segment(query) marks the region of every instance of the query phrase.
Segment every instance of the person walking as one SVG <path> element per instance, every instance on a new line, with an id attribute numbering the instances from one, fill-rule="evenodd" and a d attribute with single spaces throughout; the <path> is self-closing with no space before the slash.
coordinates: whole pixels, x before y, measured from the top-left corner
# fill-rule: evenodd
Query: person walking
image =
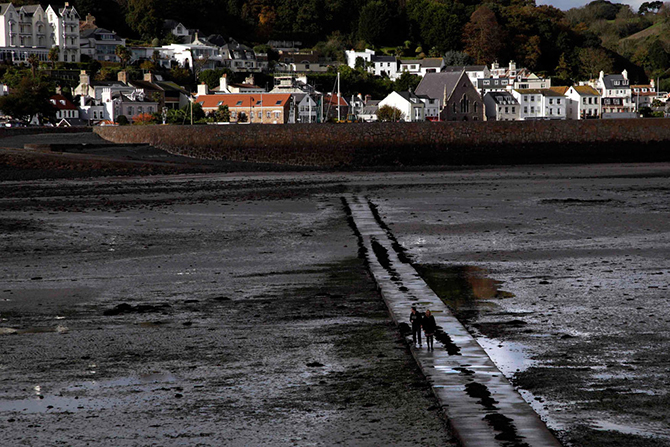
<path id="1" fill-rule="evenodd" d="M 422 346 L 421 336 L 422 320 L 422 316 L 417 310 L 414 305 L 411 310 L 410 319 L 411 324 L 412 328 L 412 336 L 414 345 L 416 346 L 418 341 L 419 348 L 423 347 Z"/>
<path id="2" fill-rule="evenodd" d="M 437 327 L 436 324 L 435 319 L 430 310 L 426 310 L 425 315 L 422 320 L 422 324 L 426 339 L 427 347 L 429 351 L 434 351 L 434 335 Z"/>

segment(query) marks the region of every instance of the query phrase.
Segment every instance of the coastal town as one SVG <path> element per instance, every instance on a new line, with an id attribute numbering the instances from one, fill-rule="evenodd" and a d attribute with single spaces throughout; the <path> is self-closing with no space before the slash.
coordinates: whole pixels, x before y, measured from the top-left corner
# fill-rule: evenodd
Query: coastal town
<path id="1" fill-rule="evenodd" d="M 76 8 L 67 3 L 61 7 L 5 3 L 0 6 L 0 55 L 7 74 L 22 67 L 46 82 L 50 94 L 42 109 L 27 109 L 10 100 L 1 100 L 4 125 L 44 124 L 62 126 L 179 123 L 183 124 L 204 123 L 292 124 L 299 123 L 399 121 L 407 122 L 569 120 L 657 117 L 669 116 L 668 92 L 661 91 L 654 78 L 643 84 L 633 82 L 626 69 L 616 72 L 599 72 L 570 84 L 552 82 L 552 77 L 532 71 L 511 60 L 506 63 L 474 64 L 454 64 L 445 57 L 407 57 L 385 54 L 370 48 L 345 50 L 336 58 L 303 47 L 299 41 L 269 41 L 264 45 L 253 48 L 221 35 L 202 36 L 197 30 L 175 20 L 165 20 L 163 27 L 173 43 L 151 46 L 132 45 L 116 32 L 97 26 L 94 16 L 81 17 Z M 395 86 L 384 96 L 374 96 L 372 92 L 354 90 L 341 75 L 353 72 L 383 79 Z M 3 96 L 25 95 L 21 85 L 4 83 L 1 92 Z M 183 83 L 163 73 L 181 73 Z M 314 83 L 314 77 L 331 74 L 329 78 L 322 77 Z"/>

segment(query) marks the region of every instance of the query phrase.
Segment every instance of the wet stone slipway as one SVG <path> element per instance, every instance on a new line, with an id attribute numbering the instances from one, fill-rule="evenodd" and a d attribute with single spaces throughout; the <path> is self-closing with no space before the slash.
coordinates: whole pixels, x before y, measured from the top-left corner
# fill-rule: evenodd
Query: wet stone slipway
<path id="1" fill-rule="evenodd" d="M 506 379 L 482 348 L 453 315 L 449 309 L 421 278 L 411 264 L 405 262 L 404 255 L 392 234 L 388 231 L 368 200 L 360 196 L 347 196 L 346 200 L 371 272 L 395 322 L 402 328 L 406 325 L 413 305 L 421 309 L 430 309 L 436 320 L 438 328 L 434 352 L 418 348 L 412 350 L 413 355 L 431 384 L 434 392 L 443 407 L 456 435 L 464 447 L 511 447 L 560 446 L 558 441 L 529 405 Z"/>

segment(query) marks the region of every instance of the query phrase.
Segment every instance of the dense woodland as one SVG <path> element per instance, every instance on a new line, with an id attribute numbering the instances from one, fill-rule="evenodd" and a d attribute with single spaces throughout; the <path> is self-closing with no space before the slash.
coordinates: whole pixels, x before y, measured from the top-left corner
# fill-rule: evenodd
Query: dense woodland
<path id="1" fill-rule="evenodd" d="M 626 5 L 597 0 L 583 7 L 564 11 L 548 6 L 536 6 L 532 0 L 262 0 L 71 0 L 83 19 L 89 13 L 95 16 L 98 26 L 113 30 L 127 38 L 129 45 L 156 45 L 174 42 L 176 38 L 163 26 L 166 19 L 177 20 L 189 28 L 198 29 L 201 36 L 216 34 L 242 42 L 262 51 L 269 51 L 268 40 L 296 40 L 330 58 L 343 61 L 345 49 L 373 48 L 381 53 L 407 58 L 445 57 L 447 64 L 489 64 L 497 60 L 503 66 L 510 60 L 539 74 L 551 76 L 553 85 L 569 85 L 577 81 L 596 77 L 601 70 L 612 73 L 627 69 L 632 83 L 646 83 L 651 79 L 660 80 L 660 90 L 670 91 L 670 3 L 646 2 L 636 12 Z M 344 94 L 367 93 L 380 98 L 392 90 L 405 90 L 416 85 L 419 80 L 406 75 L 396 82 L 374 77 L 364 71 L 342 66 L 341 70 Z M 192 89 L 198 81 L 216 85 L 223 70 L 201 72 L 197 80 L 187 69 L 174 69 L 162 75 Z M 96 72 L 97 79 L 113 79 L 118 69 L 92 62 L 90 67 L 80 67 Z M 332 74 L 310 76 L 310 81 L 323 91 L 331 91 L 334 78 Z M 23 76 L 16 68 L 1 68 L 4 81 L 14 86 Z M 142 65 L 126 67 L 132 77 L 151 67 L 151 61 L 147 61 Z M 270 76 L 259 76 L 259 85 L 272 84 Z M 19 0 L 15 5 L 35 3 Z M 271 60 L 278 55 L 269 50 Z"/>

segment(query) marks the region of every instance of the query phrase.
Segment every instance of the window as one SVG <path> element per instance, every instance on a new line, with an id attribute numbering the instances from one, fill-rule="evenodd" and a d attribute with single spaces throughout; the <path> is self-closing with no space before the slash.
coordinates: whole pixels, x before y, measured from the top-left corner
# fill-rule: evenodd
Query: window
<path id="1" fill-rule="evenodd" d="M 524 96 L 523 99 L 524 102 L 528 102 L 528 96 Z"/>
<path id="2" fill-rule="evenodd" d="M 553 104 L 553 99 L 551 98 L 549 98 L 549 103 L 550 105 Z"/>
<path id="3" fill-rule="evenodd" d="M 133 107 L 131 106 L 132 107 L 128 107 L 128 113 L 131 117 L 133 114 Z"/>
<path id="4" fill-rule="evenodd" d="M 269 110 L 266 114 L 266 116 L 268 119 L 271 118 L 271 113 Z"/>
<path id="5" fill-rule="evenodd" d="M 561 103 L 561 99 L 559 98 L 557 98 L 556 102 L 559 106 Z"/>
<path id="6" fill-rule="evenodd" d="M 524 106 L 524 114 L 527 114 L 528 112 L 528 107 L 526 106 Z"/>
<path id="7" fill-rule="evenodd" d="M 242 100 L 238 101 L 237 100 L 236 106 L 241 106 L 243 102 Z"/>
<path id="8" fill-rule="evenodd" d="M 549 108 L 549 115 L 553 115 L 553 108 Z"/>
<path id="9" fill-rule="evenodd" d="M 464 94 L 460 102 L 460 113 L 469 113 L 469 104 L 470 106 L 469 98 L 466 96 Z"/>
<path id="10" fill-rule="evenodd" d="M 258 118 L 261 119 L 262 117 L 262 113 L 260 110 L 258 113 Z"/>
<path id="11" fill-rule="evenodd" d="M 586 104 L 587 103 L 587 99 L 585 96 L 583 99 L 583 104 Z M 590 102 L 590 97 L 589 99 L 589 104 Z"/>
<path id="12" fill-rule="evenodd" d="M 530 108 L 530 112 L 531 114 L 535 113 L 535 109 L 534 106 L 531 106 Z"/>
<path id="13" fill-rule="evenodd" d="M 505 113 L 509 113 L 509 108 L 507 105 L 505 108 Z"/>
<path id="14" fill-rule="evenodd" d="M 512 110 L 513 115 L 515 112 L 515 108 L 513 105 Z"/>
<path id="15" fill-rule="evenodd" d="M 276 103 L 277 107 L 278 106 L 282 104 L 282 100 L 278 100 Z"/>
<path id="16" fill-rule="evenodd" d="M 531 95 L 530 97 L 530 101 L 533 102 L 535 101 L 535 99 L 534 95 Z"/>

